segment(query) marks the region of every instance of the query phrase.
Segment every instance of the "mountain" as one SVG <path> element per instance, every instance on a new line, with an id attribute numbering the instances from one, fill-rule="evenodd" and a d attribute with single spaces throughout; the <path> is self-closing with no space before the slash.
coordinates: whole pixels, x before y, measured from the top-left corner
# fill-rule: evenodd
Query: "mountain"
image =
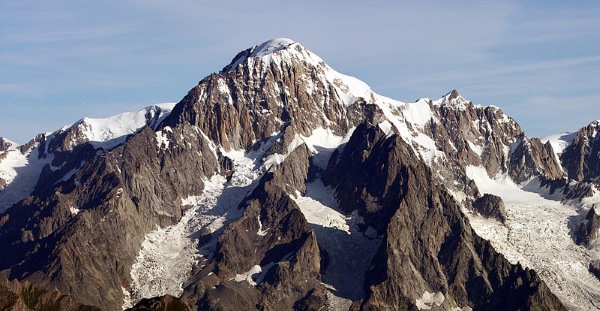
<path id="1" fill-rule="evenodd" d="M 422 99 L 409 104 L 375 94 L 365 83 L 335 71 L 316 55 L 290 39 L 274 39 L 241 52 L 219 72 L 202 79 L 177 105 L 156 106 L 102 120 L 85 119 L 53 133 L 42 134 L 23 146 L 8 145 L 0 155 L 0 177 L 4 182 L 0 197 L 5 211 L 0 216 L 0 248 L 11 251 L 0 259 L 1 275 L 73 296 L 79 302 L 109 310 L 131 307 L 141 310 L 185 303 L 193 309 L 290 309 L 493 310 L 526 309 L 541 310 L 594 309 L 600 299 L 600 282 L 587 268 L 593 266 L 594 250 L 576 244 L 572 234 L 584 222 L 585 213 L 597 202 L 596 131 L 588 130 L 563 144 L 560 136 L 546 141 L 528 137 L 514 120 L 495 107 L 475 105 L 453 90 L 438 100 Z"/>
<path id="2" fill-rule="evenodd" d="M 136 112 L 124 113 L 108 118 L 100 119 L 84 118 L 73 124 L 52 133 L 44 133 L 38 135 L 27 143 L 19 146 L 15 143 L 0 137 L 1 152 L 0 157 L 0 199 L 0 212 L 4 211 L 33 192 L 37 184 L 41 181 L 47 184 L 69 179 L 81 166 L 99 151 L 110 149 L 123 143 L 128 135 L 135 133 L 145 126 L 155 126 L 168 115 L 175 104 L 167 103 L 148 107 Z"/>

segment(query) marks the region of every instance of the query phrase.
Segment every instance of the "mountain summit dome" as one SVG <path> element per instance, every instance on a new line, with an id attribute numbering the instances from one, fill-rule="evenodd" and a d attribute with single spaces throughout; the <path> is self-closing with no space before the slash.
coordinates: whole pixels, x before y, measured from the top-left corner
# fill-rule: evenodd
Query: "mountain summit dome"
<path id="1" fill-rule="evenodd" d="M 258 45 L 255 45 L 238 53 L 227 66 L 226 66 L 221 70 L 220 74 L 226 74 L 227 72 L 234 71 L 239 65 L 243 63 L 247 60 L 251 58 L 271 58 L 275 54 L 280 51 L 287 50 L 293 45 L 300 45 L 299 43 L 291 39 L 287 38 L 275 38 L 264 42 Z M 323 60 L 319 59 L 317 61 L 321 62 Z"/>
<path id="2" fill-rule="evenodd" d="M 296 42 L 288 38 L 274 38 L 263 43 L 257 46 L 251 53 L 250 57 L 254 57 L 259 56 L 257 57 L 265 56 L 284 49 Z"/>

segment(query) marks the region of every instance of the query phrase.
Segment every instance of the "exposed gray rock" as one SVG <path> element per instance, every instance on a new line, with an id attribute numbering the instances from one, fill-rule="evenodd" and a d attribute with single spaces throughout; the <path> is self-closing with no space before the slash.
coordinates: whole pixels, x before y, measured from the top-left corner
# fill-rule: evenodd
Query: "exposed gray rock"
<path id="1" fill-rule="evenodd" d="M 510 118 L 506 118 L 499 108 L 491 106 L 487 107 L 475 106 L 471 102 L 467 102 L 454 90 L 445 96 L 445 100 L 442 105 L 433 107 L 438 111 L 440 122 L 432 124 L 431 135 L 436 142 L 436 146 L 442 150 L 452 159 L 457 159 L 457 164 L 464 168 L 467 165 L 483 165 L 491 177 L 508 169 L 504 153 L 504 146 L 510 145 L 516 136 L 522 133 L 520 126 Z M 472 146 L 481 150 L 480 156 L 476 153 Z"/>
<path id="2" fill-rule="evenodd" d="M 577 182 L 572 185 L 566 185 L 564 190 L 565 196 L 564 194 L 564 199 L 568 200 L 577 199 L 581 200 L 583 198 L 589 197 L 594 194 L 593 187 L 594 183 L 583 181 Z"/>
<path id="3" fill-rule="evenodd" d="M 600 176 L 600 135 L 597 134 L 600 130 L 600 121 L 594 121 L 587 126 L 579 130 L 576 135 L 571 144 L 565 149 L 560 158 L 563 165 L 566 169 L 569 179 L 580 181 Z"/>
<path id="4" fill-rule="evenodd" d="M 0 152 L 8 150 L 12 145 L 13 147 L 13 143 L 5 138 L 4 137 L 0 137 Z"/>
<path id="5" fill-rule="evenodd" d="M 465 171 L 466 166 L 483 166 L 491 177 L 501 174 L 508 174 L 515 182 L 520 183 L 535 177 L 539 178 L 543 186 L 552 185 L 552 192 L 558 188 L 564 188 L 566 184 L 561 166 L 556 159 L 554 152 L 550 144 L 542 144 L 538 138 L 528 138 L 517 123 L 511 118 L 505 115 L 499 108 L 492 106 L 482 107 L 469 102 L 454 90 L 442 98 L 441 103 L 432 101 L 428 103 L 435 117 L 425 128 L 425 133 L 435 141 L 436 147 L 447 156 L 442 159 L 437 159 L 430 164 L 440 179 L 458 181 L 446 185 L 452 191 L 465 193 L 470 199 L 477 199 L 480 195 L 477 188 L 466 176 Z"/>
<path id="6" fill-rule="evenodd" d="M 539 175 L 545 179 L 550 181 L 562 179 L 563 176 L 561 166 L 556 160 L 553 150 L 549 142 L 543 145 L 538 138 L 526 138 L 524 134 L 520 134 L 517 138 L 515 142 L 511 145 L 510 154 L 509 174 L 516 183 L 521 183 Z"/>
<path id="7" fill-rule="evenodd" d="M 503 223 L 505 223 L 507 217 L 506 212 L 502 198 L 491 194 L 486 194 L 474 201 L 472 205 L 474 210 L 478 212 L 481 215 L 488 218 L 494 218 Z"/>
<path id="8" fill-rule="evenodd" d="M 595 205 L 589 211 L 586 217 L 581 224 L 578 229 L 576 235 L 576 243 L 589 247 L 594 240 L 600 238 L 600 217 L 595 210 Z"/>
<path id="9" fill-rule="evenodd" d="M 303 143 L 292 151 L 281 165 L 278 166 L 274 171 L 274 179 L 278 181 L 279 185 L 284 189 L 286 193 L 294 195 L 297 190 L 301 193 L 306 193 L 306 183 L 311 174 L 312 152 L 308 149 L 307 145 Z"/>

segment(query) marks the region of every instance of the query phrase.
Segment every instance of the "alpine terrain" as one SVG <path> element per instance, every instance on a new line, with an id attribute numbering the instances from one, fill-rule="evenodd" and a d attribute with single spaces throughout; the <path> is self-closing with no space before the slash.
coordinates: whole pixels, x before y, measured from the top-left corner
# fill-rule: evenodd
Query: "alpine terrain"
<path id="1" fill-rule="evenodd" d="M 0 137 L 0 309 L 133 310 L 600 310 L 600 119 L 576 131 L 542 138 L 527 137 L 518 124 L 497 107 L 475 105 L 453 90 L 438 100 L 422 99 L 409 104 L 378 95 L 363 82 L 335 71 L 300 44 L 288 39 L 274 39 L 240 52 L 219 72 L 203 78 L 178 104 L 162 104 L 104 119 L 86 118 L 52 133 L 42 133 L 22 146 Z"/>

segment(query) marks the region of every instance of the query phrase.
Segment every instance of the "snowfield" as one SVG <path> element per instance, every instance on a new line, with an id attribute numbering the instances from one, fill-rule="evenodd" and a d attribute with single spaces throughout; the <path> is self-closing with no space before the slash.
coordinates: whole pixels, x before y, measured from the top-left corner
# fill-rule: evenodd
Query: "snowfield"
<path id="1" fill-rule="evenodd" d="M 490 179 L 485 169 L 471 166 L 467 168 L 467 175 L 474 180 L 482 193 L 489 193 L 500 196 L 504 201 L 508 218 L 505 226 L 498 222 L 469 214 L 470 221 L 477 234 L 486 239 L 513 264 L 519 262 L 524 266 L 535 270 L 546 283 L 552 292 L 571 310 L 600 310 L 600 281 L 587 270 L 591 259 L 591 252 L 584 247 L 575 244 L 572 235 L 587 212 L 587 208 L 581 208 L 545 198 L 540 194 L 523 190 L 507 178 Z"/>

